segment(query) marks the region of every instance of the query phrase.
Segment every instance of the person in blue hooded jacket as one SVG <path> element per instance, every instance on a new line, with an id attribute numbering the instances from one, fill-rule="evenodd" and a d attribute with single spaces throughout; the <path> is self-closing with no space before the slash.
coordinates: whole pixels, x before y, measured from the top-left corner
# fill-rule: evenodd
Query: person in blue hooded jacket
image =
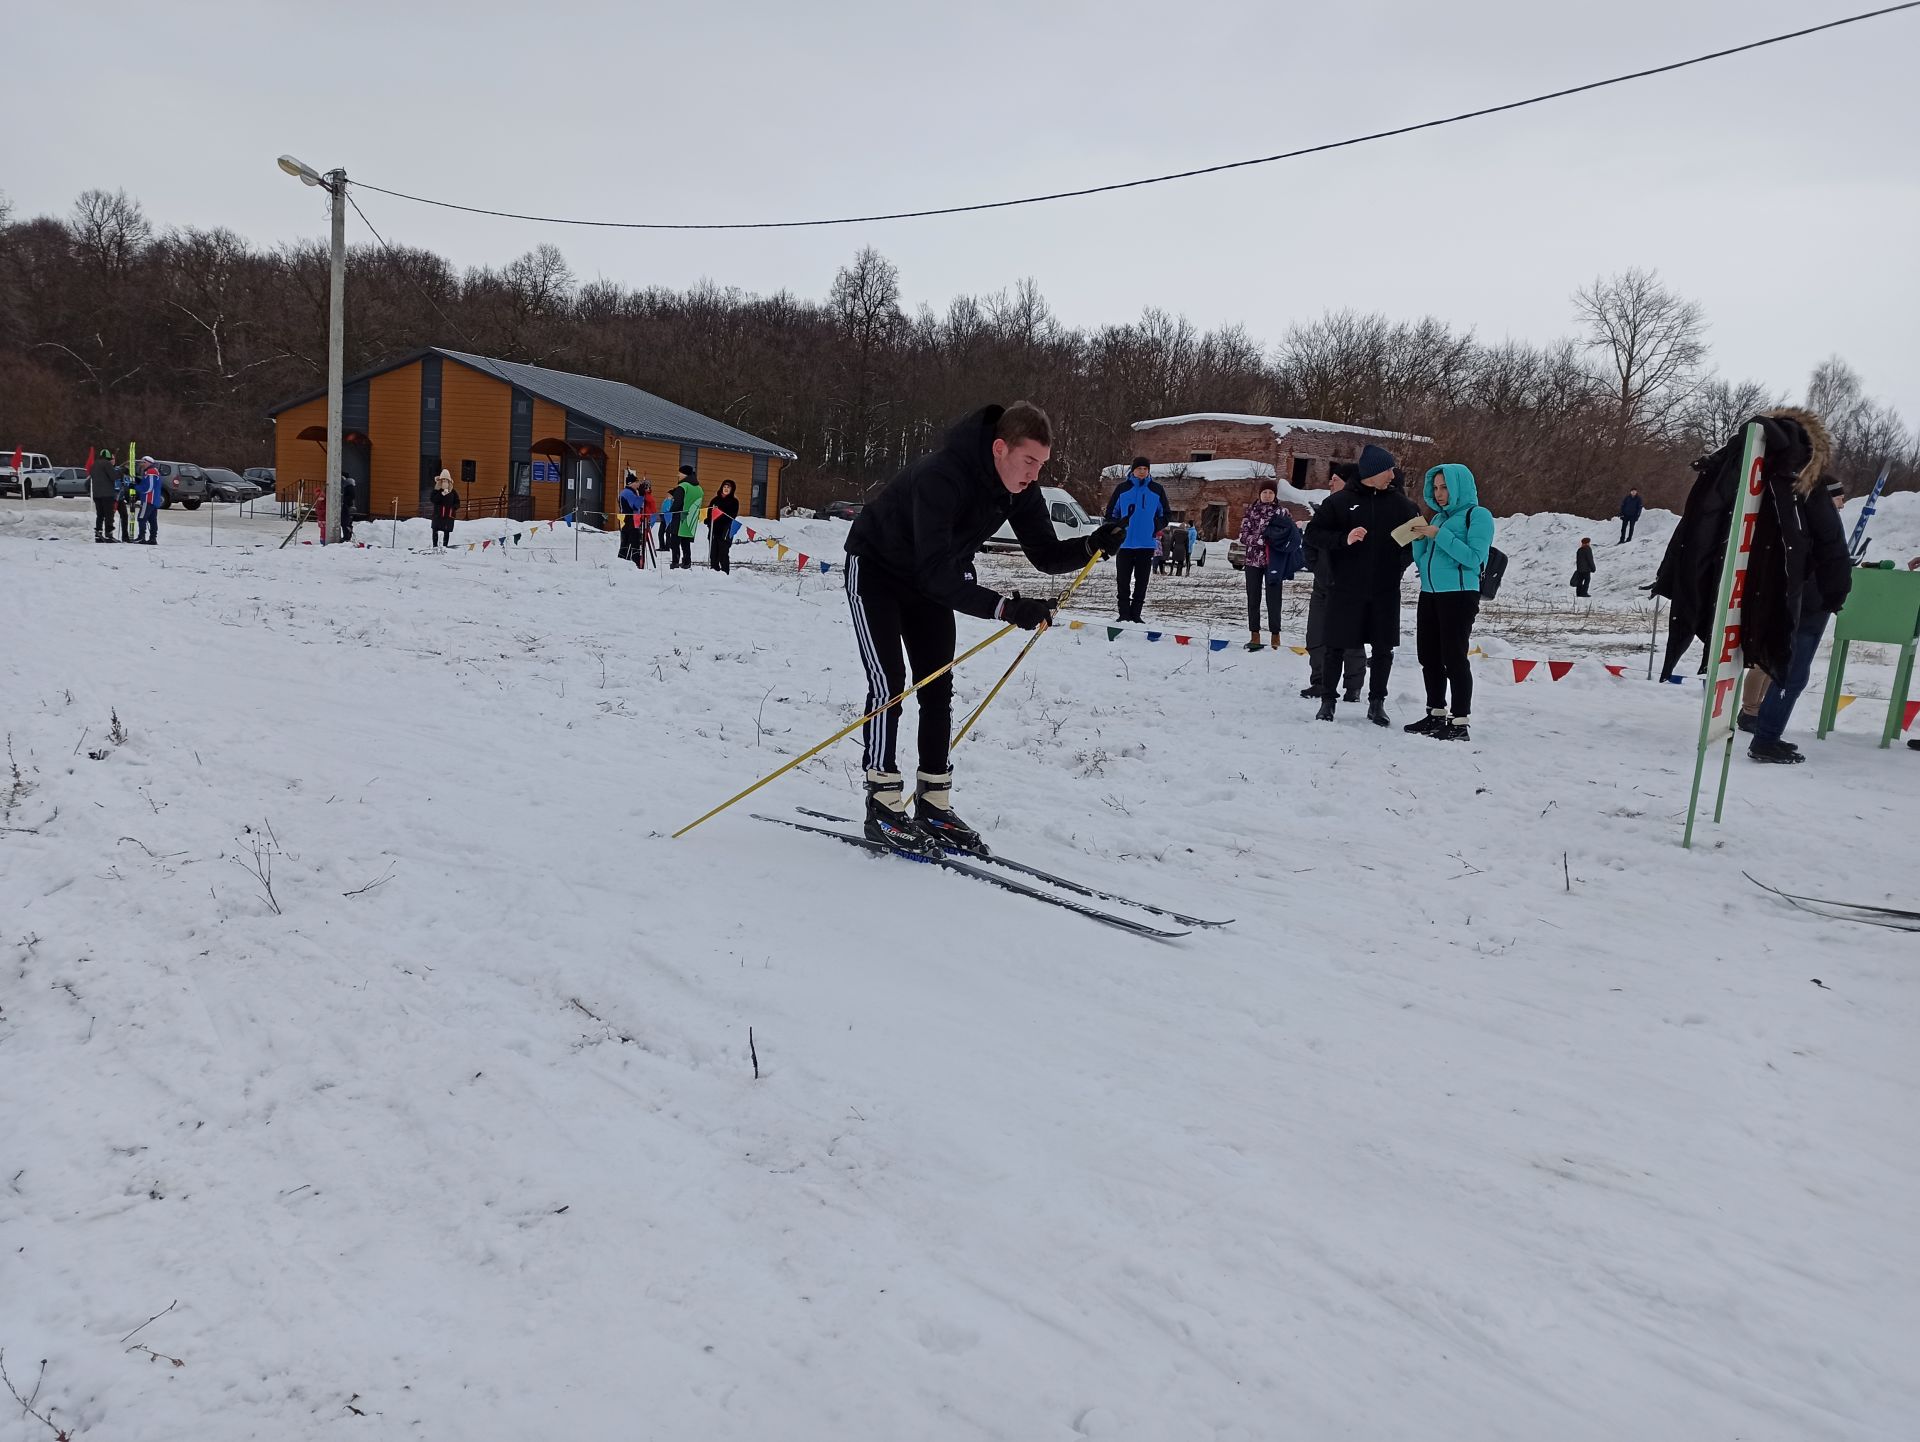
<path id="1" fill-rule="evenodd" d="M 1473 686 L 1469 655 L 1471 632 L 1479 609 L 1481 579 L 1494 540 L 1495 522 L 1491 512 L 1479 503 L 1475 478 L 1466 466 L 1448 462 L 1426 472 L 1424 495 L 1433 517 L 1417 525 L 1411 551 L 1421 584 L 1416 617 L 1417 654 L 1426 684 L 1427 714 L 1403 730 L 1449 740 L 1468 740 Z"/>
<path id="2" fill-rule="evenodd" d="M 1119 621 L 1142 622 L 1144 597 L 1158 539 L 1172 512 L 1162 485 L 1152 479 L 1151 464 L 1145 457 L 1134 457 L 1127 476 L 1114 491 L 1105 514 L 1107 520 L 1125 523 L 1126 533 L 1116 556 Z"/>

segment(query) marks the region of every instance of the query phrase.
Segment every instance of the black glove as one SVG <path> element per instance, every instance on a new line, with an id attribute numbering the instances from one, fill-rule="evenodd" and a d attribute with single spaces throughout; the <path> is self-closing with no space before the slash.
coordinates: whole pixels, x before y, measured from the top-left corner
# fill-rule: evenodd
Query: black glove
<path id="1" fill-rule="evenodd" d="M 1107 521 L 1094 530 L 1087 538 L 1087 553 L 1091 557 L 1097 554 L 1112 555 L 1119 549 L 1126 536 L 1127 523 L 1119 521 Z"/>
<path id="2" fill-rule="evenodd" d="M 1055 608 L 1054 603 L 1038 599 L 1023 598 L 1016 592 L 1006 598 L 1002 604 L 1001 613 L 1003 619 L 1025 630 L 1033 630 L 1052 621 Z"/>

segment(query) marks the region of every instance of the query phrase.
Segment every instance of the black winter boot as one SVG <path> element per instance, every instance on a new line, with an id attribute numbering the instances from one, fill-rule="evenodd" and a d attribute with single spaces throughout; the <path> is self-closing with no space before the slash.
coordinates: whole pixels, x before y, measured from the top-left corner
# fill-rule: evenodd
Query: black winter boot
<path id="1" fill-rule="evenodd" d="M 1367 719 L 1377 726 L 1385 728 L 1391 725 L 1390 718 L 1384 710 L 1383 700 L 1373 699 L 1368 702 Z"/>
<path id="2" fill-rule="evenodd" d="M 1356 686 L 1346 688 L 1343 699 L 1349 704 L 1357 703 L 1361 698 L 1361 690 Z"/>
<path id="3" fill-rule="evenodd" d="M 1435 739 L 1447 741 L 1470 741 L 1470 718 L 1466 716 L 1458 716 L 1452 718 L 1441 728 L 1433 733 Z"/>
<path id="4" fill-rule="evenodd" d="M 1419 719 L 1403 727 L 1403 731 L 1409 734 L 1420 735 L 1433 735 L 1446 727 L 1449 715 L 1443 710 L 1430 710 Z"/>
<path id="5" fill-rule="evenodd" d="M 936 774 L 922 771 L 917 774 L 918 781 L 915 808 L 915 821 L 924 835 L 942 849 L 984 856 L 989 850 L 977 832 L 954 813 L 951 807 L 952 771 Z"/>
<path id="6" fill-rule="evenodd" d="M 1322 721 L 1332 721 L 1336 719 L 1336 698 L 1334 693 L 1328 692 L 1322 695 L 1320 706 L 1316 715 L 1316 719 Z"/>
<path id="7" fill-rule="evenodd" d="M 899 773 L 868 771 L 866 781 L 866 813 L 864 829 L 867 838 L 910 856 L 933 855 L 938 849 L 908 814 L 903 789 L 903 779 Z"/>
<path id="8" fill-rule="evenodd" d="M 1802 762 L 1806 759 L 1795 746 L 1777 740 L 1773 741 L 1757 740 L 1750 744 L 1748 755 L 1753 761 L 1778 764 L 1793 764 Z"/>

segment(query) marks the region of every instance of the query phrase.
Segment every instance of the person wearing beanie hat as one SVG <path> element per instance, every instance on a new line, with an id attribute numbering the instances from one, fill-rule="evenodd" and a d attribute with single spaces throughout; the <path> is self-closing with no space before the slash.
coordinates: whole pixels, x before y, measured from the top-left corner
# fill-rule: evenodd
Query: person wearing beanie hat
<path id="1" fill-rule="evenodd" d="M 1105 513 L 1106 522 L 1124 526 L 1124 537 L 1116 554 L 1118 621 L 1142 622 L 1144 597 L 1158 539 L 1172 513 L 1164 489 L 1152 477 L 1152 465 L 1145 456 L 1135 456 L 1126 475 L 1113 493 Z"/>
<path id="2" fill-rule="evenodd" d="M 1412 560 L 1411 550 L 1393 537 L 1394 530 L 1419 516 L 1418 507 L 1395 486 L 1396 458 L 1381 446 L 1366 445 L 1355 465 L 1357 483 L 1320 506 L 1307 529 L 1307 538 L 1328 570 L 1329 596 L 1325 638 L 1327 649 L 1322 674 L 1325 687 L 1316 719 L 1334 721 L 1337 697 L 1331 685 L 1344 669 L 1346 654 L 1367 645 L 1371 650 L 1368 720 L 1382 727 L 1392 724 L 1383 707 L 1400 630 L 1400 580 Z"/>

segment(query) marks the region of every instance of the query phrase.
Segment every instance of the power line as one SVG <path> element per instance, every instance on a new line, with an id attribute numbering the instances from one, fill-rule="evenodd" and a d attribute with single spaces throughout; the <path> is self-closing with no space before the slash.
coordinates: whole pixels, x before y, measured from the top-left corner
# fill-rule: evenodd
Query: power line
<path id="1" fill-rule="evenodd" d="M 1170 182 L 1288 160 L 1355 146 L 1515 110 L 1695 66 L 1845 26 L 1920 7 L 1920 0 L 1907 1 L 1670 63 L 1454 115 L 1269 155 L 1131 180 L 1012 199 L 927 209 L 818 219 L 741 222 L 645 222 L 599 220 L 526 214 L 437 200 L 352 180 L 348 184 L 410 202 L 473 214 L 549 224 L 616 229 L 725 231 L 836 226 L 952 215 L 1051 202 Z"/>

